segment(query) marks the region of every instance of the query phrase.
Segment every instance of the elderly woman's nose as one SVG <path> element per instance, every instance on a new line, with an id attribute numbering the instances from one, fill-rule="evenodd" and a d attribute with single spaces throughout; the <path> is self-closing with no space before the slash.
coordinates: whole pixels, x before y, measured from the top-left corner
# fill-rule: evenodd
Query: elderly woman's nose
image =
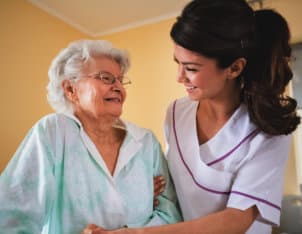
<path id="1" fill-rule="evenodd" d="M 120 93 L 121 91 L 121 89 L 117 87 L 113 87 L 113 92 L 115 92 Z"/>

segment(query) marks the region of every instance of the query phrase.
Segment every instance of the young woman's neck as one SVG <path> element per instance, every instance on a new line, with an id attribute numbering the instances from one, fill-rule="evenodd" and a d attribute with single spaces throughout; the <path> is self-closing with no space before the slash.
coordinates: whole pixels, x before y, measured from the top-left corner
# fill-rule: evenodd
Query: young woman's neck
<path id="1" fill-rule="evenodd" d="M 209 99 L 200 100 L 197 112 L 197 116 L 200 114 L 207 117 L 212 119 L 213 120 L 221 120 L 228 119 L 235 111 L 239 106 L 240 104 L 240 90 L 236 88 L 232 90 L 231 90 L 227 93 L 223 95 L 222 94 L 219 98 Z"/>
<path id="2" fill-rule="evenodd" d="M 229 98 L 224 98 L 212 100 L 212 99 L 200 100 L 196 115 L 196 123 L 198 139 L 200 145 L 206 142 L 217 134 L 219 130 L 223 127 L 233 114 L 240 104 L 239 94 L 237 99 L 235 95 L 231 96 L 230 94 Z"/>

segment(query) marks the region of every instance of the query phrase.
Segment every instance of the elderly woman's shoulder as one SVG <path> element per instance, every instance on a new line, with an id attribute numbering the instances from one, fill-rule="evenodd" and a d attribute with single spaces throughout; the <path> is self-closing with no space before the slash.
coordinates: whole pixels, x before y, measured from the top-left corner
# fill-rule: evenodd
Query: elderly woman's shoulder
<path id="1" fill-rule="evenodd" d="M 127 121 L 123 121 L 129 134 L 133 137 L 138 140 L 147 137 L 154 139 L 152 140 L 158 141 L 155 135 L 152 130 L 149 129 L 144 127 L 138 126 L 137 124 Z"/>
<path id="2" fill-rule="evenodd" d="M 74 120 L 70 117 L 64 114 L 58 113 L 53 113 L 44 116 L 39 120 L 36 123 L 34 127 L 42 128 L 47 129 L 51 129 L 60 128 L 66 126 L 66 124 L 71 123 L 75 123 L 75 120 Z"/>

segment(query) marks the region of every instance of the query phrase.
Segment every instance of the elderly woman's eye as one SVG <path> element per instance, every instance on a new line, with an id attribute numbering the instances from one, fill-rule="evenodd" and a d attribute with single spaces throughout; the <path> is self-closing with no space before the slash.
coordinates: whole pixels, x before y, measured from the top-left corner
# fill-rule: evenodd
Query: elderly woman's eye
<path id="1" fill-rule="evenodd" d="M 102 76 L 102 79 L 105 81 L 112 81 L 112 77 L 105 75 L 106 76 Z"/>
<path id="2" fill-rule="evenodd" d="M 115 78 L 111 76 L 108 74 L 100 74 L 99 79 L 100 79 L 106 84 L 112 84 L 113 83 Z"/>

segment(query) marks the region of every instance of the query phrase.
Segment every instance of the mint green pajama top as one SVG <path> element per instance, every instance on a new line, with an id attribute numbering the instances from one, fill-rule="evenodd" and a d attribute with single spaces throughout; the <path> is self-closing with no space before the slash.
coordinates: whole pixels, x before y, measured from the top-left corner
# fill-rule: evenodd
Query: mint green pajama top
<path id="1" fill-rule="evenodd" d="M 79 120 L 74 117 L 63 114 L 51 114 L 43 118 L 34 125 L 25 138 L 0 178 L 0 234 L 34 234 L 38 233 L 49 234 L 80 234 L 84 227 L 88 224 L 94 223 L 107 229 L 121 228 L 125 225 L 132 227 L 141 226 L 151 226 L 177 222 L 182 220 L 177 208 L 177 201 L 173 185 L 170 179 L 166 162 L 163 156 L 159 143 L 150 131 L 124 121 L 127 131 L 126 136 L 120 150 L 116 167 L 113 175 L 111 175 L 96 147 L 84 130 Z M 153 177 L 160 174 L 165 177 L 166 184 L 164 192 L 158 198 L 160 205 L 153 210 Z"/>

